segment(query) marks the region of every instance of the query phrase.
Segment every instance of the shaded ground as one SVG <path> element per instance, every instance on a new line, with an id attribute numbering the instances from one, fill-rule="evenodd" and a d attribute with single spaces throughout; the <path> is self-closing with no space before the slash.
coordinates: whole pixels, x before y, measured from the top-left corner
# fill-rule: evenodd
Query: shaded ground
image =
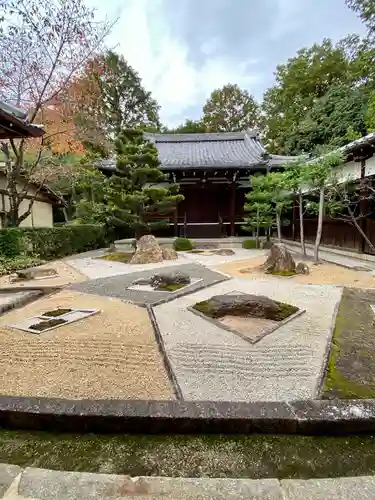
<path id="1" fill-rule="evenodd" d="M 331 356 L 328 365 L 328 370 L 323 391 L 323 398 L 375 398 L 375 366 L 374 362 L 375 354 L 375 316 L 370 306 L 375 304 L 375 291 L 351 289 L 344 289 L 337 317 L 332 346 Z"/>
<path id="2" fill-rule="evenodd" d="M 254 436 L 119 436 L 52 434 L 43 432 L 4 431 L 0 431 L 0 462 L 59 470 L 70 470 L 120 474 L 185 477 L 293 478 L 333 477 L 367 475 L 375 474 L 375 457 L 374 452 L 375 440 L 374 436 L 355 437 Z"/>
<path id="3" fill-rule="evenodd" d="M 357 271 L 334 264 L 324 262 L 318 265 L 313 265 L 310 258 L 305 261 L 310 268 L 310 275 L 298 275 L 290 277 L 280 277 L 264 273 L 260 266 L 265 262 L 266 258 L 263 254 L 262 256 L 251 259 L 232 262 L 214 267 L 219 271 L 229 275 L 253 279 L 286 280 L 290 280 L 295 283 L 310 284 L 329 284 L 360 288 L 375 288 L 375 278 L 371 273 L 363 271 Z M 296 262 L 302 261 L 297 259 Z"/>
<path id="4" fill-rule="evenodd" d="M 38 266 L 38 269 L 55 269 L 58 273 L 55 277 L 43 279 L 37 279 L 21 281 L 13 283 L 9 283 L 9 275 L 0 277 L 0 287 L 10 287 L 15 288 L 30 287 L 59 287 L 78 282 L 85 281 L 87 277 L 64 262 L 60 260 L 58 261 L 49 262 L 41 266 Z"/>
<path id="5" fill-rule="evenodd" d="M 153 329 L 146 310 L 116 299 L 111 299 L 69 291 L 63 291 L 27 305 L 21 309 L 12 311 L 0 317 L 0 361 L 1 365 L 0 380 L 1 394 L 63 397 L 75 399 L 95 398 L 156 399 L 174 399 L 173 393 L 155 339 Z M 77 322 L 65 325 L 40 335 L 35 335 L 7 327 L 23 319 L 54 309 L 70 307 L 100 309 L 100 313 Z"/>

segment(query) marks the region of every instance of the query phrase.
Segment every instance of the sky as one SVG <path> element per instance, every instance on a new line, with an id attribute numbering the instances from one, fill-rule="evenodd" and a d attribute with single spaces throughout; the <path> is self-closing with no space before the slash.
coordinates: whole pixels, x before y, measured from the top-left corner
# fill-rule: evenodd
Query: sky
<path id="1" fill-rule="evenodd" d="M 234 83 L 247 90 L 261 103 L 263 92 L 274 83 L 274 74 L 277 64 L 283 64 L 301 48 L 328 38 L 337 41 L 350 33 L 364 33 L 364 27 L 354 13 L 347 8 L 343 0 L 107 0 L 87 0 L 88 4 L 98 9 L 98 16 L 106 15 L 112 19 L 120 17 L 108 41 L 111 46 L 116 48 L 139 73 L 146 89 L 150 90 L 161 106 L 160 116 L 163 123 L 174 127 L 187 119 L 198 119 L 201 115 L 202 107 L 212 91 L 228 83 Z"/>

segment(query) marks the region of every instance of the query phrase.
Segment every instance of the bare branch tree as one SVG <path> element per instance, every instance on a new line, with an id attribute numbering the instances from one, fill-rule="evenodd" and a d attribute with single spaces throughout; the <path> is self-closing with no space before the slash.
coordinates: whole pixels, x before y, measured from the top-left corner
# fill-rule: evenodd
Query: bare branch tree
<path id="1" fill-rule="evenodd" d="M 89 59 L 103 51 L 105 39 L 114 24 L 106 20 L 102 21 L 96 20 L 94 11 L 85 5 L 84 0 L 9 0 L 0 2 L 0 18 L 2 13 L 4 18 L 0 40 L 0 99 L 29 111 L 29 123 L 38 122 L 59 102 L 59 98 L 82 70 Z M 33 204 L 48 179 L 47 160 L 51 158 L 51 139 L 58 139 L 59 134 L 66 134 L 66 122 L 62 128 L 38 140 L 28 140 L 24 139 L 1 143 L 0 147 L 5 157 L 9 206 L 6 216 L 6 225 L 17 226 L 31 214 Z M 21 215 L 20 208 L 23 199 L 29 199 L 27 208 Z M 31 190 L 30 181 L 37 182 L 36 188 Z M 65 107 L 70 103 L 64 103 Z"/>

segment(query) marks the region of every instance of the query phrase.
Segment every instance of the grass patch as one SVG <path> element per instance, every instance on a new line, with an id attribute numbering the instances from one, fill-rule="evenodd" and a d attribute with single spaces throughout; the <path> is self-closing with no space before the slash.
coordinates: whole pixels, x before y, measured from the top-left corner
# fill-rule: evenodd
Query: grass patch
<path id="1" fill-rule="evenodd" d="M 196 254 L 203 254 L 207 251 L 198 249 L 192 249 L 194 250 L 190 250 L 189 253 Z"/>
<path id="2" fill-rule="evenodd" d="M 116 252 L 104 256 L 98 257 L 96 258 L 108 261 L 109 261 L 125 263 L 129 263 L 132 258 L 134 254 L 131 252 Z"/>
<path id="3" fill-rule="evenodd" d="M 370 399 L 375 397 L 375 367 L 373 361 L 375 354 L 375 332 L 374 321 L 375 317 L 369 305 L 375 304 L 375 290 L 344 289 L 336 320 L 333 336 L 330 357 L 328 362 L 322 394 L 323 399 L 341 398 L 346 399 Z"/>
<path id="4" fill-rule="evenodd" d="M 29 328 L 36 331 L 43 331 L 50 328 L 66 323 L 66 321 L 62 319 L 50 319 L 52 320 L 43 321 L 39 323 L 30 326 Z"/>
<path id="5" fill-rule="evenodd" d="M 13 431 L 1 430 L 0 435 L 0 461 L 6 463 L 57 470 L 81 471 L 120 474 L 156 476 L 189 477 L 278 478 L 309 478 L 375 475 L 375 436 L 324 437 L 286 436 L 214 436 L 192 436 L 102 435 L 54 434 L 41 431 L 37 432 Z"/>
<path id="6" fill-rule="evenodd" d="M 186 286 L 189 284 L 175 283 L 170 283 L 168 284 L 160 284 L 156 289 L 156 290 L 163 291 L 173 292 L 185 287 Z"/>
<path id="7" fill-rule="evenodd" d="M 63 309 L 58 309 L 50 311 L 43 313 L 43 316 L 54 317 L 60 316 L 67 313 L 72 311 L 72 309 L 65 309 L 61 308 Z"/>

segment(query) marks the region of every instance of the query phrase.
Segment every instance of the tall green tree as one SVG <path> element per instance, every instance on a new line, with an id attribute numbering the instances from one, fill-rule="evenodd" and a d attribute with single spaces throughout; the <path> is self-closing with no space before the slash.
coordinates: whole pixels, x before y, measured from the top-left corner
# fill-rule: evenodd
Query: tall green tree
<path id="1" fill-rule="evenodd" d="M 257 126 L 259 119 L 259 111 L 258 106 L 253 97 L 247 90 L 242 90 L 238 85 L 228 84 L 221 88 L 213 91 L 203 108 L 203 113 L 202 122 L 209 132 L 227 132 L 244 131 Z"/>
<path id="2" fill-rule="evenodd" d="M 311 109 L 292 130 L 285 132 L 285 149 L 289 154 L 298 155 L 304 152 L 316 152 L 317 148 L 324 146 L 333 149 L 344 145 L 359 137 L 366 135 L 366 121 L 368 97 L 361 88 L 342 83 L 331 86 L 327 92 L 313 103 Z"/>
<path id="3" fill-rule="evenodd" d="M 251 190 L 245 195 L 246 201 L 244 207 L 245 216 L 244 221 L 243 230 L 248 231 L 255 234 L 257 248 L 259 248 L 260 238 L 260 234 L 263 229 L 267 234 L 271 228 L 275 226 L 275 214 L 274 209 L 271 203 L 269 192 L 263 191 L 263 176 L 252 176 L 250 178 Z"/>
<path id="4" fill-rule="evenodd" d="M 266 91 L 262 107 L 262 124 L 271 152 L 288 154 L 303 151 L 311 152 L 315 144 L 315 134 L 321 142 L 324 138 L 324 130 L 337 129 L 337 113 L 332 118 L 331 125 L 329 108 L 337 104 L 346 116 L 345 130 L 335 130 L 336 137 L 345 136 L 348 123 L 353 118 L 357 123 L 362 113 L 363 103 L 373 87 L 375 80 L 375 70 L 373 62 L 375 53 L 372 45 L 356 36 L 349 36 L 335 45 L 328 38 L 321 44 L 315 44 L 311 47 L 301 49 L 295 57 L 291 58 L 284 64 L 277 67 L 275 85 Z M 323 124 L 318 123 L 322 120 L 319 116 L 322 112 L 327 114 Z M 360 100 L 359 112 L 355 113 L 355 108 Z M 349 100 L 345 108 L 345 99 Z M 359 94 L 364 93 L 363 100 Z"/>
<path id="5" fill-rule="evenodd" d="M 330 191 L 335 174 L 335 169 L 344 162 L 343 155 L 339 151 L 335 151 L 323 155 L 320 157 L 306 164 L 303 179 L 308 185 L 310 193 L 317 193 L 318 199 L 317 208 L 318 220 L 314 251 L 314 258 L 315 262 L 319 262 L 319 249 L 321 242 L 323 224 L 323 220 L 325 213 L 326 203 L 330 198 Z"/>
<path id="6" fill-rule="evenodd" d="M 98 151 L 96 138 L 104 136 L 109 144 L 119 135 L 124 128 L 138 127 L 150 131 L 156 131 L 160 129 L 159 106 L 149 91 L 144 88 L 140 76 L 128 63 L 123 56 L 112 51 L 108 52 L 91 60 L 86 66 L 85 72 L 76 83 L 75 94 L 77 102 L 76 115 L 77 124 L 85 130 L 86 146 Z M 92 141 L 87 139 L 87 130 L 91 130 Z M 99 152 L 105 153 L 102 148 Z"/>
<path id="7" fill-rule="evenodd" d="M 208 132 L 208 130 L 206 126 L 202 121 L 203 120 L 193 120 L 187 119 L 185 122 L 174 128 L 168 129 L 164 132 L 169 133 L 181 134 L 188 133 L 201 133 Z"/>
<path id="8" fill-rule="evenodd" d="M 375 0 L 345 0 L 348 7 L 355 11 L 368 28 L 368 31 L 371 36 L 375 36 Z"/>
<path id="9" fill-rule="evenodd" d="M 170 185 L 166 183 L 165 176 L 161 170 L 157 150 L 154 145 L 144 138 L 142 131 L 135 129 L 124 129 L 116 140 L 117 161 L 115 174 L 111 177 L 110 188 L 107 196 L 107 200 L 111 214 L 111 222 L 117 226 L 123 226 L 131 228 L 137 239 L 144 234 L 149 233 L 158 228 L 165 226 L 166 221 L 154 220 L 155 215 L 165 215 L 171 212 L 183 198 L 179 193 L 179 188 L 178 184 Z"/>

